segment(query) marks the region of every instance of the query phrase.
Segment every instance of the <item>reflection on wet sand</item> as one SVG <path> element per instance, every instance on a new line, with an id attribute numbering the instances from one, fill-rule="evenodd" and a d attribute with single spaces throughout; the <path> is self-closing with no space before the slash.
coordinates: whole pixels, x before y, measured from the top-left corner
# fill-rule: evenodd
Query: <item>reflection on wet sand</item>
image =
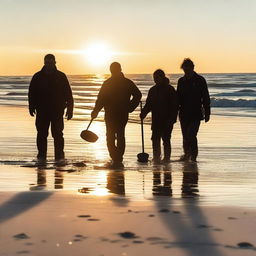
<path id="1" fill-rule="evenodd" d="M 30 184 L 30 191 L 39 190 L 48 190 L 52 188 L 56 190 L 68 189 L 71 180 L 72 188 L 80 193 L 85 194 L 102 196 L 110 194 L 129 196 L 132 194 L 138 196 L 144 196 L 146 190 L 146 198 L 151 190 L 152 196 L 167 196 L 172 197 L 174 188 L 176 197 L 180 188 L 177 188 L 177 184 L 182 178 L 181 191 L 179 194 L 182 198 L 195 197 L 199 196 L 198 181 L 198 167 L 196 163 L 183 163 L 181 166 L 181 173 L 179 168 L 177 169 L 170 164 L 164 165 L 157 165 L 153 166 L 152 172 L 147 170 L 143 171 L 135 171 L 131 177 L 125 170 L 102 170 L 92 174 L 91 173 L 75 171 L 73 178 L 68 175 L 69 171 L 58 167 L 54 168 L 54 173 L 49 170 L 41 168 L 37 168 L 37 179 L 36 184 Z M 142 181 L 139 186 L 136 185 L 130 186 L 134 178 L 138 181 Z M 47 181 L 47 175 L 54 180 L 52 183 Z M 65 188 L 64 187 L 64 178 L 66 179 Z M 177 176 L 178 173 L 183 174 Z"/>
<path id="2" fill-rule="evenodd" d="M 172 169 L 171 165 L 164 165 L 163 167 L 159 166 L 155 166 L 153 170 L 153 187 L 152 192 L 154 196 L 172 196 Z M 182 180 L 181 191 L 182 197 L 194 197 L 199 195 L 198 192 L 199 192 L 198 187 L 198 168 L 197 163 L 184 163 L 182 167 L 183 178 Z M 163 181 L 162 182 L 161 176 L 163 177 Z"/>
<path id="3" fill-rule="evenodd" d="M 31 184 L 30 189 L 32 191 L 38 190 L 42 190 L 46 189 L 47 185 L 47 175 L 46 170 L 42 169 L 43 168 L 38 168 L 37 171 L 37 185 Z M 64 177 L 63 173 L 57 167 L 54 173 L 54 188 L 57 189 L 63 189 L 64 187 L 63 185 Z"/>
<path id="4" fill-rule="evenodd" d="M 107 181 L 107 188 L 111 194 L 112 193 L 119 195 L 125 195 L 125 178 L 124 171 L 110 171 L 108 172 Z"/>
<path id="5" fill-rule="evenodd" d="M 198 178 L 199 174 L 198 173 L 198 167 L 197 163 L 184 163 L 183 168 L 183 173 L 182 192 L 182 197 L 194 197 L 199 196 L 198 182 Z"/>
<path id="6" fill-rule="evenodd" d="M 161 166 L 156 166 L 153 170 L 153 190 L 152 188 L 153 195 L 166 196 L 172 196 L 172 189 L 171 187 L 172 183 L 172 179 L 171 166 L 167 165 L 165 167 L 164 165 L 162 172 L 161 170 Z M 163 177 L 163 184 L 161 181 L 161 173 Z"/>

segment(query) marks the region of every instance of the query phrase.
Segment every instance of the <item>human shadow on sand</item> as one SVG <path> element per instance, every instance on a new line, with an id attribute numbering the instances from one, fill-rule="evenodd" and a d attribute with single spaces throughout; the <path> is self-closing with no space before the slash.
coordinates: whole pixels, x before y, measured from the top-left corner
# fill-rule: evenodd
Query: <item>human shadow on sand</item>
<path id="1" fill-rule="evenodd" d="M 0 205 L 0 223 L 1 223 L 8 220 L 13 218 L 27 211 L 41 203 L 49 198 L 53 193 L 51 192 L 20 192 L 12 197 L 7 201 Z"/>
<path id="2" fill-rule="evenodd" d="M 164 244 L 167 248 L 176 247 L 182 248 L 187 255 L 193 256 L 197 255 L 218 256 L 223 256 L 218 247 L 221 245 L 216 243 L 209 229 L 210 225 L 202 209 L 198 203 L 198 167 L 196 163 L 185 163 L 182 167 L 183 175 L 183 180 L 181 188 L 181 192 L 183 203 L 182 211 L 176 211 L 175 207 L 173 203 L 171 186 L 172 182 L 171 174 L 172 170 L 170 165 L 165 166 L 163 170 L 159 167 L 154 170 L 154 175 L 155 179 L 153 185 L 153 193 L 155 201 L 155 204 L 158 210 L 160 218 L 164 225 L 175 239 Z M 160 176 L 163 172 L 164 180 L 164 185 L 161 187 L 160 180 Z M 176 217 L 172 215 L 176 213 L 180 213 L 175 215 Z M 200 229 L 199 226 L 205 227 Z"/>

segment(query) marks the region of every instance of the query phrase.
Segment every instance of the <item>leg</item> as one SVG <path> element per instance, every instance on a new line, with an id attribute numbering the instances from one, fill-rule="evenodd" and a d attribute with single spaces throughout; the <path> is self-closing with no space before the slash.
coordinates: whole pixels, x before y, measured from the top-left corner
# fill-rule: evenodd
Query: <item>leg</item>
<path id="1" fill-rule="evenodd" d="M 151 140 L 152 139 L 153 155 L 153 160 L 157 162 L 158 161 L 160 161 L 161 157 L 161 146 L 160 141 L 161 143 L 161 137 L 159 133 L 159 131 L 153 130 L 152 132 L 152 136 Z"/>
<path id="2" fill-rule="evenodd" d="M 189 140 L 190 150 L 191 159 L 195 161 L 198 155 L 198 148 L 197 135 L 200 125 L 200 120 L 195 120 L 197 121 L 193 121 L 189 124 L 188 133 Z"/>
<path id="3" fill-rule="evenodd" d="M 38 153 L 37 158 L 42 160 L 46 160 L 47 152 L 47 140 L 49 127 L 50 123 L 50 119 L 47 114 L 48 113 L 44 113 L 38 112 L 36 116 L 36 120 L 37 136 L 37 145 Z"/>
<path id="4" fill-rule="evenodd" d="M 183 155 L 184 160 L 188 159 L 189 157 L 189 146 L 188 129 L 188 123 L 189 125 L 188 121 L 182 120 L 180 120 L 181 129 L 182 131 L 183 141 L 183 145 L 184 157 Z"/>
<path id="5" fill-rule="evenodd" d="M 55 160 L 59 160 L 64 159 L 64 141 L 63 134 L 64 124 L 63 117 L 63 113 L 61 113 L 57 115 L 52 117 L 51 120 L 51 128 L 52 136 L 54 139 L 54 140 Z"/>
<path id="6" fill-rule="evenodd" d="M 162 134 L 162 137 L 164 149 L 164 160 L 166 161 L 170 161 L 171 153 L 171 135 L 173 128 L 173 124 L 170 125 L 169 124 L 167 128 L 166 126 L 166 130 L 165 128 Z"/>
<path id="7" fill-rule="evenodd" d="M 118 162 L 122 162 L 123 161 L 123 157 L 125 150 L 126 143 L 125 138 L 125 129 L 127 122 L 127 120 L 121 121 L 117 128 L 116 135 L 116 140 L 117 140 L 116 144 L 117 144 L 116 149 L 117 151 L 116 150 L 117 157 L 116 161 Z"/>
<path id="8" fill-rule="evenodd" d="M 106 135 L 107 145 L 110 157 L 114 161 L 116 157 L 116 151 L 117 151 L 115 143 L 116 134 L 115 131 L 114 126 L 111 122 L 107 121 L 106 122 Z"/>
<path id="9" fill-rule="evenodd" d="M 119 130 L 118 131 L 116 135 L 117 137 L 116 136 L 117 142 L 117 159 L 115 159 L 119 162 L 122 162 L 123 161 L 123 157 L 125 150 L 125 128 L 123 128 Z"/>

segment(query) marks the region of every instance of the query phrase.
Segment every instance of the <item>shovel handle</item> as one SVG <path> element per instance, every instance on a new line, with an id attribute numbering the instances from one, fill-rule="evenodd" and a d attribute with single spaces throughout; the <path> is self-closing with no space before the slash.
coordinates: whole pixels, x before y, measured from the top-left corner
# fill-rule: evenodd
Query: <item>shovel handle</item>
<path id="1" fill-rule="evenodd" d="M 142 143 L 142 151 L 144 154 L 144 132 L 143 123 L 143 119 L 141 119 L 141 129 Z M 142 112 L 142 101 L 140 101 L 140 109 Z"/>
<path id="2" fill-rule="evenodd" d="M 93 120 L 94 119 L 91 119 L 86 129 L 87 130 L 88 130 Z"/>

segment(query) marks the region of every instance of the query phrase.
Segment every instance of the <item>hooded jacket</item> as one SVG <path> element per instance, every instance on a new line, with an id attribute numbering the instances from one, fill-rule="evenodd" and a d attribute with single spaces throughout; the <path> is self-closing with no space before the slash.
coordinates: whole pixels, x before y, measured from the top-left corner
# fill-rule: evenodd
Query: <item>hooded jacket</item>
<path id="1" fill-rule="evenodd" d="M 161 84 L 157 84 L 150 88 L 146 101 L 146 103 L 141 112 L 142 116 L 146 116 L 150 112 L 152 112 L 152 124 L 151 126 L 152 130 L 166 128 L 166 127 L 175 123 L 177 119 L 178 107 L 177 99 L 177 95 L 174 87 L 169 84 L 169 79 L 166 79 L 166 82 Z"/>

